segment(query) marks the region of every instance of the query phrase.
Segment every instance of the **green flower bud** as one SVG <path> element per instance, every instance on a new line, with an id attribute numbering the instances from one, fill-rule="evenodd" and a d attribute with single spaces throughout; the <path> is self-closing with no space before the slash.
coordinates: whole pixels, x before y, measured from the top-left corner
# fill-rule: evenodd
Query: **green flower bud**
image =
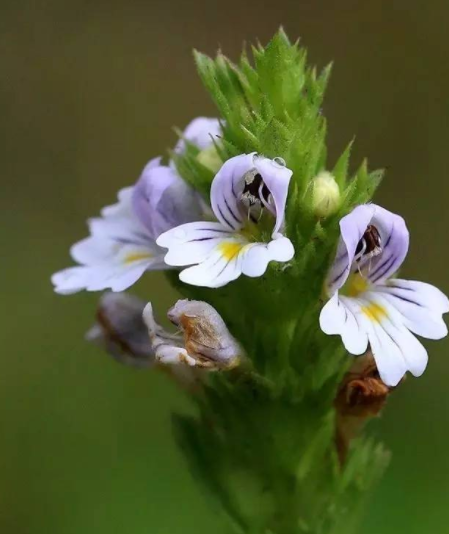
<path id="1" fill-rule="evenodd" d="M 339 187 L 332 174 L 326 171 L 321 171 L 314 179 L 312 183 L 313 189 L 312 199 L 313 206 L 313 210 L 318 217 L 327 217 L 335 212 L 340 205 L 340 192 Z"/>
<path id="2" fill-rule="evenodd" d="M 215 145 L 213 145 L 203 150 L 198 154 L 197 159 L 203 166 L 211 170 L 215 175 L 223 164 L 223 162 L 220 157 L 216 149 Z"/>

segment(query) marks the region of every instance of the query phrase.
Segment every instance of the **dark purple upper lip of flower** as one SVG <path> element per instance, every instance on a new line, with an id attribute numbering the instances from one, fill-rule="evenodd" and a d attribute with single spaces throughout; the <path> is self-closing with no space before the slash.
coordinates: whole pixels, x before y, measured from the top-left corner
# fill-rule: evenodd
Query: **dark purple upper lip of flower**
<path id="1" fill-rule="evenodd" d="M 289 184 L 293 172 L 278 160 L 274 160 L 252 153 L 233 157 L 224 164 L 215 177 L 211 189 L 211 205 L 217 219 L 227 228 L 232 231 L 238 231 L 244 226 L 248 218 L 248 211 L 257 203 L 271 211 L 275 218 L 273 236 L 279 233 L 283 224 Z M 255 214 L 249 212 L 250 216 Z"/>
<path id="2" fill-rule="evenodd" d="M 328 277 L 328 289 L 331 294 L 343 286 L 351 272 L 359 271 L 368 280 L 374 284 L 383 282 L 398 270 L 407 255 L 409 244 L 409 233 L 403 218 L 375 204 L 365 204 L 357 207 L 349 214 L 341 219 L 340 224 L 341 235 L 336 257 Z"/>

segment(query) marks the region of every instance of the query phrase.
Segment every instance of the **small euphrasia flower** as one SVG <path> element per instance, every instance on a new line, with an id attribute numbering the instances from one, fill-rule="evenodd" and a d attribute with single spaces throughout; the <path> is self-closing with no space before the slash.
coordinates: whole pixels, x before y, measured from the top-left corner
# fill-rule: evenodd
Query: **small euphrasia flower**
<path id="1" fill-rule="evenodd" d="M 339 334 L 348 352 L 355 355 L 364 354 L 369 344 L 382 380 L 389 386 L 396 386 L 407 371 L 419 377 L 425 370 L 428 358 L 426 350 L 413 334 L 430 339 L 441 339 L 447 335 L 447 328 L 441 316 L 449 311 L 449 300 L 440 290 L 427 283 L 400 279 L 392 277 L 402 264 L 407 254 L 409 243 L 409 234 L 403 218 L 375 204 L 360 205 L 340 221 L 341 236 L 335 260 L 327 279 L 327 290 L 331 298 L 320 313 L 320 326 L 326 334 Z"/>
<path id="2" fill-rule="evenodd" d="M 181 271 L 179 278 L 183 282 L 195 285 L 216 288 L 223 286 L 236 279 L 242 274 L 252 277 L 257 277 L 264 274 L 270 261 L 285 262 L 293 258 L 294 250 L 291 241 L 282 234 L 289 183 L 292 173 L 279 158 L 270 159 L 251 153 L 234 157 L 225 162 L 213 180 L 211 187 L 211 206 L 217 221 L 208 221 L 187 223 L 166 232 L 157 239 L 157 245 L 169 249 L 164 261 L 170 266 L 193 266 Z M 264 230 L 269 239 L 264 240 Z"/>
<path id="3" fill-rule="evenodd" d="M 154 158 L 146 166 L 136 184 L 121 190 L 118 195 L 118 203 L 103 209 L 100 216 L 89 220 L 90 236 L 72 246 L 70 255 L 79 265 L 55 273 L 52 278 L 56 293 L 71 294 L 82 290 L 95 291 L 107 289 L 118 292 L 129 288 L 147 271 L 165 269 L 169 268 L 164 261 L 164 250 L 155 244 L 157 237 L 162 233 L 178 225 L 201 218 L 203 210 L 197 193 L 184 182 L 177 173 L 174 165 L 161 165 L 161 158 Z M 211 135 L 216 135 L 219 130 L 218 119 L 197 118 L 185 129 L 184 138 L 189 142 L 198 143 L 199 147 L 204 148 L 213 143 Z M 176 153 L 181 153 L 185 148 L 185 141 L 181 140 L 175 148 Z"/>

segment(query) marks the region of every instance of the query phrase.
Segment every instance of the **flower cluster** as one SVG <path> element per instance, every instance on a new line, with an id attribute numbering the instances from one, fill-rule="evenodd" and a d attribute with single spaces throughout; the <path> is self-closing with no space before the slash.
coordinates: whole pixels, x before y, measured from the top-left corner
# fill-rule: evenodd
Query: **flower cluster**
<path id="1" fill-rule="evenodd" d="M 271 159 L 255 153 L 234 156 L 223 163 L 210 184 L 210 206 L 180 176 L 173 161 L 163 166 L 160 157 L 149 161 L 135 185 L 119 191 L 117 204 L 104 208 L 100 217 L 89 220 L 90 236 L 74 245 L 70 253 L 78 265 L 56 273 L 52 279 L 56 293 L 68 294 L 83 290 L 93 291 L 109 289 L 120 292 L 132 286 L 146 271 L 180 268 L 179 279 L 186 284 L 214 288 L 222 287 L 242 276 L 261 277 L 271 262 L 287 263 L 302 252 L 294 249 L 286 227 L 285 215 L 292 172 L 282 158 Z M 427 365 L 427 352 L 414 335 L 437 340 L 448 334 L 442 315 L 449 311 L 449 300 L 439 290 L 428 284 L 395 278 L 395 274 L 405 260 L 409 244 L 409 234 L 403 218 L 375 204 L 364 204 L 356 207 L 340 220 L 340 242 L 325 284 L 325 293 L 328 299 L 320 314 L 320 327 L 325 334 L 340 336 L 347 351 L 356 356 L 372 351 L 381 379 L 389 386 L 396 386 L 407 371 L 419 377 Z M 156 362 L 208 369 L 230 369 L 241 360 L 242 350 L 229 333 L 222 319 L 210 305 L 195 301 L 180 301 L 169 313 L 169 319 L 187 335 L 169 334 L 155 322 L 151 306 L 129 296 L 108 293 L 104 296 L 96 324 L 88 337 L 100 342 L 120 360 L 140 366 L 152 365 Z M 189 125 L 173 151 L 181 156 L 189 143 L 198 149 L 199 157 L 220 143 L 221 127 L 218 119 L 197 118 Z M 313 197 L 316 218 L 327 217 L 339 207 L 339 188 L 330 173 L 323 170 L 315 179 Z"/>

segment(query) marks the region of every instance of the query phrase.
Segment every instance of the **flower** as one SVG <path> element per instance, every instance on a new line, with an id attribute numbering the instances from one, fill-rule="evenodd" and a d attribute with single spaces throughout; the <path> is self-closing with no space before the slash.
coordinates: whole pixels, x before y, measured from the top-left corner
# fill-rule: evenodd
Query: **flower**
<path id="1" fill-rule="evenodd" d="M 234 157 L 225 162 L 213 180 L 211 188 L 211 206 L 217 221 L 209 222 L 192 222 L 172 229 L 159 236 L 157 244 L 168 249 L 165 261 L 169 266 L 193 266 L 181 271 L 179 278 L 184 282 L 195 285 L 216 288 L 223 286 L 244 274 L 251 277 L 261 276 L 265 272 L 270 261 L 287 262 L 294 256 L 294 250 L 291 241 L 282 235 L 286 203 L 289 183 L 292 173 L 280 158 L 270 159 L 251 153 Z M 262 239 L 268 234 L 268 242 Z"/>
<path id="2" fill-rule="evenodd" d="M 164 329 L 155 321 L 151 303 L 148 303 L 143 312 L 143 319 L 147 326 L 151 344 L 157 362 L 170 365 L 185 365 L 210 370 L 231 369 L 240 364 L 243 352 L 239 344 L 229 332 L 222 318 L 212 306 L 205 302 L 199 301 L 179 300 L 169 311 L 167 315 L 174 325 L 178 327 L 182 334 L 171 334 Z"/>
<path id="3" fill-rule="evenodd" d="M 134 296 L 124 293 L 116 293 L 108 292 L 101 296 L 97 312 L 97 320 L 93 327 L 86 333 L 86 339 L 102 347 L 118 361 L 125 364 L 140 368 L 153 366 L 155 362 L 154 352 L 150 342 L 147 328 L 143 320 L 142 315 L 146 302 Z"/>
<path id="4" fill-rule="evenodd" d="M 185 140 L 195 145 L 201 150 L 205 150 L 213 146 L 213 140 L 220 136 L 222 131 L 219 120 L 217 118 L 197 117 L 190 122 L 185 129 L 181 138 L 177 143 L 174 150 L 175 153 L 180 154 L 184 153 L 186 147 Z"/>
<path id="5" fill-rule="evenodd" d="M 447 328 L 441 316 L 449 311 L 449 300 L 442 292 L 430 284 L 400 279 L 392 277 L 406 258 L 409 244 L 409 234 L 403 218 L 375 204 L 360 205 L 340 221 L 341 236 L 335 260 L 328 277 L 327 288 L 331 297 L 322 310 L 320 317 L 320 325 L 325 334 L 340 335 L 347 350 L 354 355 L 360 355 L 366 352 L 369 343 L 382 381 L 389 386 L 396 386 L 407 371 L 418 377 L 424 372 L 428 359 L 426 350 L 413 334 L 430 339 L 440 339 L 447 335 Z"/>
<path id="6" fill-rule="evenodd" d="M 160 234 L 178 225 L 200 219 L 203 212 L 198 196 L 178 175 L 174 165 L 161 165 L 161 158 L 155 158 L 147 164 L 136 184 L 121 190 L 118 195 L 118 203 L 103 209 L 99 218 L 90 219 L 89 224 L 90 236 L 71 247 L 71 256 L 80 265 L 57 272 L 51 277 L 56 292 L 62 294 L 71 294 L 82 290 L 95 291 L 109 289 L 116 292 L 125 290 L 132 285 L 148 270 L 158 270 L 168 268 L 163 259 L 164 251 L 154 243 Z M 198 118 L 190 123 L 183 134 L 185 139 L 203 148 L 212 145 L 211 135 L 219 132 L 219 123 L 217 119 Z M 180 154 L 185 148 L 185 143 L 181 139 L 175 150 Z"/>
<path id="7" fill-rule="evenodd" d="M 159 164 L 159 157 L 146 166 L 136 186 L 123 189 L 119 192 L 117 204 L 104 208 L 100 217 L 89 220 L 90 236 L 75 244 L 71 249 L 71 257 L 81 265 L 63 270 L 53 275 L 52 279 L 56 293 L 69 294 L 82 290 L 95 291 L 107 289 L 118 292 L 129 288 L 147 271 L 167 268 L 164 262 L 162 249 L 157 246 L 155 242 L 159 232 L 183 222 L 196 219 L 200 211 L 200 207 L 191 190 L 171 168 Z M 180 196 L 186 200 L 179 210 Z"/>

